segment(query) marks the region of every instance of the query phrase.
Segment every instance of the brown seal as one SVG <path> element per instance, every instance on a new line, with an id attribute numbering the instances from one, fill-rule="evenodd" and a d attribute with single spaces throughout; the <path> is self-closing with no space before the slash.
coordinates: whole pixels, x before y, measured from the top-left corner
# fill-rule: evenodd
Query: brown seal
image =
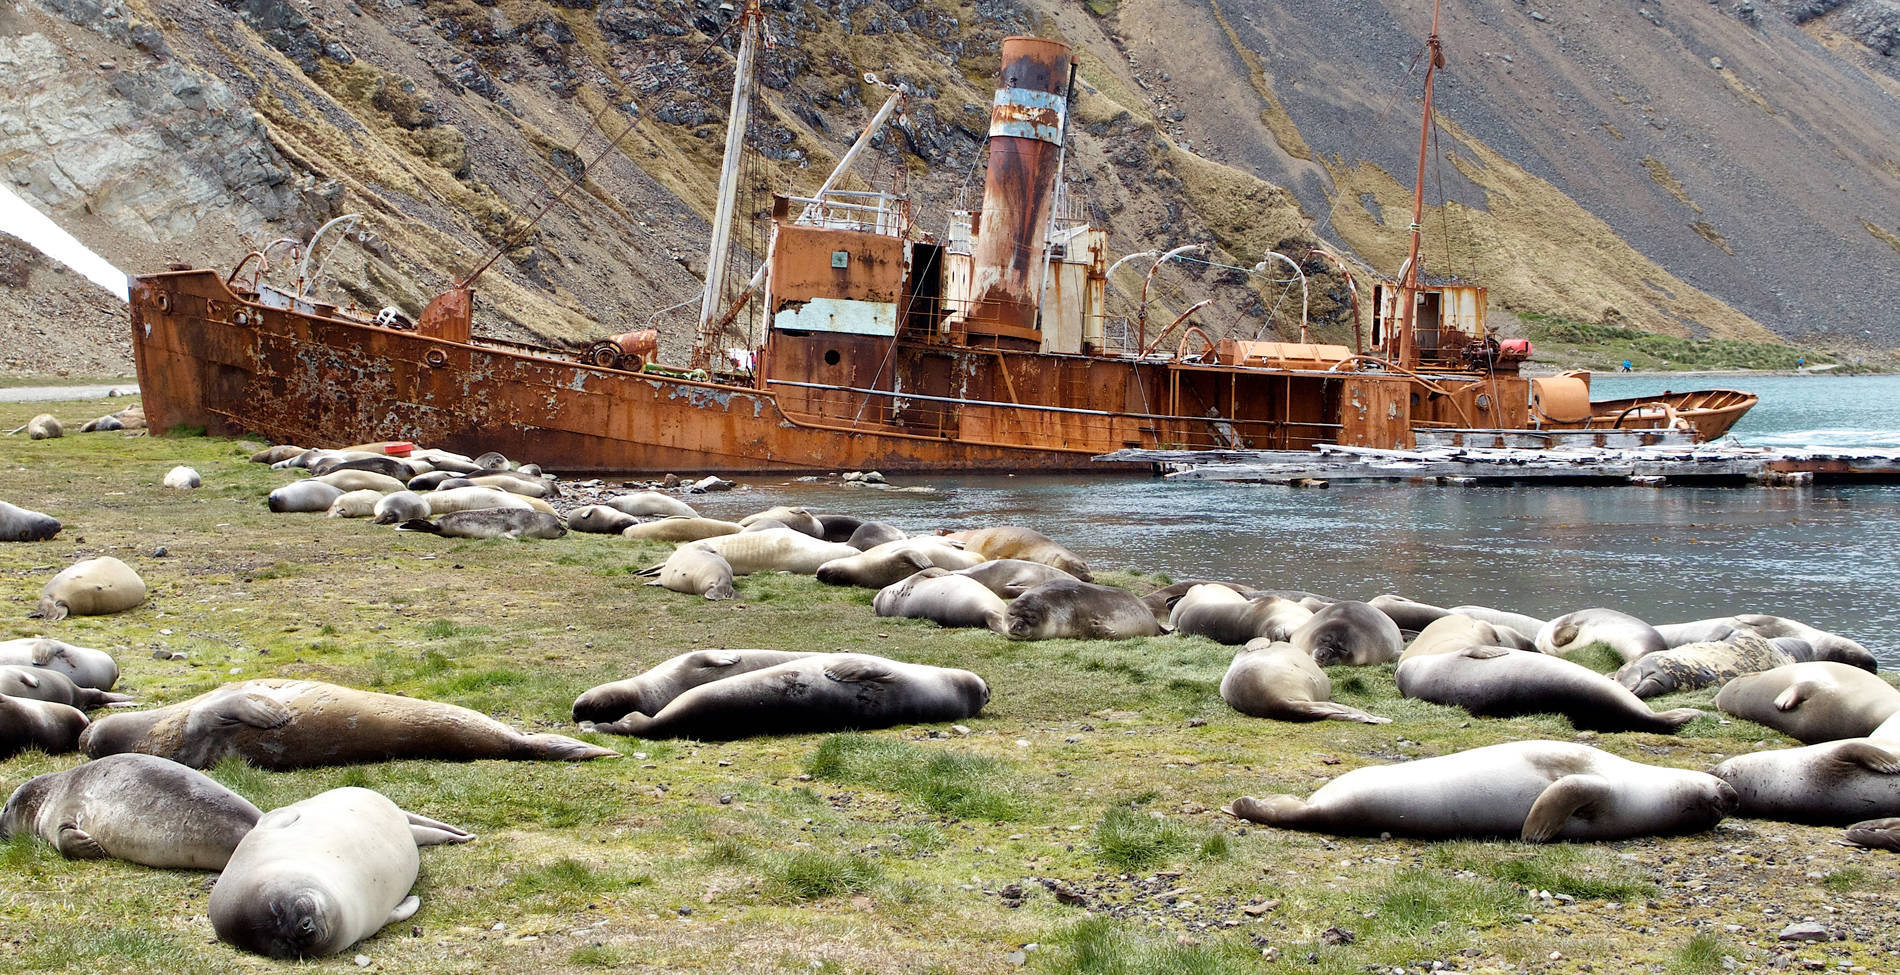
<path id="1" fill-rule="evenodd" d="M 1873 816 L 1900 815 L 1900 741 L 1861 737 L 1796 748 L 1774 749 L 1735 756 L 1715 767 L 1714 774 L 1734 787 L 1741 800 L 1736 815 L 1794 822 L 1844 826 Z"/>
<path id="2" fill-rule="evenodd" d="M 0 811 L 0 838 L 34 834 L 70 859 L 118 859 L 151 867 L 221 871 L 238 844 L 262 815 L 256 806 L 199 771 L 156 756 L 129 754 L 109 756 L 65 771 L 35 776 L 15 791 Z"/>
<path id="3" fill-rule="evenodd" d="M 1900 692 L 1881 678 L 1850 665 L 1828 661 L 1797 663 L 1733 678 L 1716 694 L 1715 706 L 1727 713 L 1760 723 L 1809 744 L 1868 736 L 1886 720 L 1900 713 Z"/>
<path id="4" fill-rule="evenodd" d="M 1236 654 L 1218 689 L 1223 700 L 1241 714 L 1286 721 L 1341 720 L 1372 724 L 1389 723 L 1391 719 L 1377 716 L 1331 700 L 1331 681 L 1307 653 L 1288 643 L 1255 638 Z"/>
<path id="5" fill-rule="evenodd" d="M 59 573 L 44 586 L 35 615 L 50 621 L 62 620 L 69 615 L 106 615 L 126 611 L 144 603 L 147 591 L 145 583 L 133 569 L 121 560 L 110 556 L 103 556 L 75 563 Z"/>
<path id="6" fill-rule="evenodd" d="M 77 709 L 66 704 L 0 695 L 0 761 L 30 748 L 36 748 L 49 754 L 65 754 L 77 748 L 88 725 L 87 717 Z"/>

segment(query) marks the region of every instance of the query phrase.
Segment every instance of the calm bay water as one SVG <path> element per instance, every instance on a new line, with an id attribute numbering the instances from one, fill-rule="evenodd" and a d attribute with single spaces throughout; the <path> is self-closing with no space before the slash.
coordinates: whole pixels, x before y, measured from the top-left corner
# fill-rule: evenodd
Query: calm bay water
<path id="1" fill-rule="evenodd" d="M 1591 605 L 1618 608 L 1656 623 L 1751 612 L 1789 616 L 1858 639 L 1890 666 L 1900 665 L 1900 486 L 1781 488 L 1486 487 L 1460 488 L 1405 485 L 1337 485 L 1325 490 L 1166 481 L 1147 476 L 1071 477 L 984 477 L 898 478 L 937 491 L 923 495 L 753 478 L 750 491 L 693 499 L 708 515 L 735 516 L 781 502 L 890 521 L 912 531 L 1003 523 L 1030 526 L 1059 539 L 1095 565 L 1164 572 L 1177 579 L 1208 577 L 1364 599 L 1388 591 L 1443 605 L 1479 603 L 1547 618 Z M 1593 383 L 1597 399 L 1733 384 L 1759 393 L 1763 401 L 1733 431 L 1743 442 L 1900 445 L 1900 377 L 1694 378 L 1600 377 Z"/>

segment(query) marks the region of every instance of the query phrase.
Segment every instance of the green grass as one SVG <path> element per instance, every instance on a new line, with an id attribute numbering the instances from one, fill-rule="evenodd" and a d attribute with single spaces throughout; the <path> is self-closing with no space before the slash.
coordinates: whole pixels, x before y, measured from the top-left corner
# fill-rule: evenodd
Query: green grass
<path id="1" fill-rule="evenodd" d="M 1625 358 L 1638 370 L 1721 370 L 1742 369 L 1792 371 L 1802 364 L 1809 366 L 1838 362 L 1831 354 L 1784 344 L 1723 339 L 1693 339 L 1662 335 L 1627 327 L 1593 324 L 1537 313 L 1519 313 L 1536 346 L 1540 360 L 1613 372 Z"/>
<path id="2" fill-rule="evenodd" d="M 1260 953 L 1237 939 L 1222 939 L 1212 944 L 1181 944 L 1177 938 L 1106 917 L 1094 917 L 1076 923 L 1057 933 L 1034 957 L 1036 970 L 1071 975 L 1239 975 L 1260 972 Z"/>
<path id="3" fill-rule="evenodd" d="M 1006 764 L 993 758 L 959 753 L 945 748 L 928 748 L 897 740 L 858 734 L 844 734 L 827 737 L 806 765 L 808 773 L 817 778 L 865 785 L 912 798 L 931 812 L 958 817 L 1002 821 L 1019 816 L 1027 805 L 1015 784 L 1013 770 Z"/>
<path id="4" fill-rule="evenodd" d="M 1712 975 L 1725 969 L 1722 962 L 1724 954 L 1728 953 L 1726 947 L 1720 938 L 1707 934 L 1696 934 L 1680 949 L 1669 965 L 1669 971 L 1678 975 Z"/>
<path id="5" fill-rule="evenodd" d="M 1144 802 L 1112 805 L 1098 822 L 1095 832 L 1098 861 L 1111 869 L 1127 871 L 1143 871 L 1177 857 L 1192 856 L 1202 859 L 1215 859 L 1227 856 L 1231 846 L 1223 833 L 1189 827 L 1161 815 L 1136 808 Z"/>
<path id="6" fill-rule="evenodd" d="M 1532 891 L 1547 891 L 1586 899 L 1627 901 L 1654 895 L 1657 886 L 1644 874 L 1600 848 L 1578 844 L 1557 844 L 1531 848 L 1496 843 L 1460 842 L 1442 844 L 1431 850 L 1431 862 L 1514 885 Z"/>
<path id="7" fill-rule="evenodd" d="M 1833 893 L 1844 893 L 1869 887 L 1873 884 L 1873 877 L 1865 870 L 1858 867 L 1844 867 L 1829 872 L 1821 879 L 1821 886 Z"/>
<path id="8" fill-rule="evenodd" d="M 778 900 L 792 902 L 815 900 L 848 893 L 860 893 L 871 889 L 880 877 L 880 870 L 875 863 L 864 857 L 850 854 L 834 855 L 811 850 L 800 850 L 772 857 L 766 868 L 766 886 L 769 894 Z"/>

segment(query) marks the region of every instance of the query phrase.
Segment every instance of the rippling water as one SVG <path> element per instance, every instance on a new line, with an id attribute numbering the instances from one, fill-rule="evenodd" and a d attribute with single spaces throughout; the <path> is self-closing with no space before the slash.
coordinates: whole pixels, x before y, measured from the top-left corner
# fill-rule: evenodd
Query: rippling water
<path id="1" fill-rule="evenodd" d="M 693 499 L 708 514 L 737 516 L 781 501 L 893 522 L 912 531 L 1006 523 L 1031 526 L 1063 541 L 1095 565 L 1164 572 L 1175 578 L 1210 577 L 1359 598 L 1392 591 L 1442 605 L 1480 603 L 1546 618 L 1579 608 L 1608 605 L 1658 623 L 1751 612 L 1789 616 L 1850 636 L 1873 648 L 1887 666 L 1898 665 L 1900 486 L 1787 488 L 1449 487 L 1338 484 L 1326 490 L 1164 481 L 1148 476 L 899 478 L 939 489 L 930 495 L 754 479 L 751 491 Z M 1596 382 L 1598 399 L 1732 383 L 1762 394 L 1763 402 L 1733 432 L 1746 443 L 1900 443 L 1900 377 L 1778 378 L 1706 381 L 1603 377 Z"/>

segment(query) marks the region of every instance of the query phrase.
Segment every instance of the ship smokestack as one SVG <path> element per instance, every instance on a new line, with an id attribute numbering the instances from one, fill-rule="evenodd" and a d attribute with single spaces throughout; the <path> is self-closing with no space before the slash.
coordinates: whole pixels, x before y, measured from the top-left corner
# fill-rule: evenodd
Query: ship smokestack
<path id="1" fill-rule="evenodd" d="M 1046 239 L 1062 150 L 1072 63 L 1070 46 L 1056 40 L 1016 35 L 1003 40 L 1001 86 L 994 99 L 990 132 L 990 154 L 982 207 L 972 250 L 972 305 L 965 313 L 971 332 L 1029 332 L 1018 337 L 1034 338 L 1043 281 Z"/>

